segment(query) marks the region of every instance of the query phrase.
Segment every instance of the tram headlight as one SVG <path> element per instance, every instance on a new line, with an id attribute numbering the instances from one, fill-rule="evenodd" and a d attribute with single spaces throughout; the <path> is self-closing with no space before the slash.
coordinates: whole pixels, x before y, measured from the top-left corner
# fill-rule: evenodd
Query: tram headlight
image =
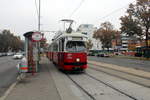
<path id="1" fill-rule="evenodd" d="M 75 60 L 78 62 L 80 62 L 80 59 L 78 58 Z"/>

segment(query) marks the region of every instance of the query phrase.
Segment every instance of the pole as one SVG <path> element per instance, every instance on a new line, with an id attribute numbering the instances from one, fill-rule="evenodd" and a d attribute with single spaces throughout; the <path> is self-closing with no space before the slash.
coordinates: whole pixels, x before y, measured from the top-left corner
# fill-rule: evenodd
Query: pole
<path id="1" fill-rule="evenodd" d="M 39 0 L 39 9 L 38 22 L 38 30 L 40 33 L 40 20 L 41 8 L 41 0 Z"/>
<path id="2" fill-rule="evenodd" d="M 40 52 L 40 42 L 36 42 L 37 54 L 36 68 L 36 72 L 38 72 L 39 64 L 40 56 L 39 52 L 40 54 L 39 50 Z M 41 23 L 41 19 L 40 21 L 41 13 L 41 0 L 39 0 L 39 7 L 38 20 L 38 30 L 40 33 L 41 27 L 41 25 L 40 27 Z"/>

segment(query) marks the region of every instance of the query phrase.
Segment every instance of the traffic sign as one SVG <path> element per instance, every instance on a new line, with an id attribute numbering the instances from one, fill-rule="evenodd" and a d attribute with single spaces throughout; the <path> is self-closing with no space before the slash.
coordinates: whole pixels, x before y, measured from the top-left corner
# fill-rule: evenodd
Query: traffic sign
<path id="1" fill-rule="evenodd" d="M 39 32 L 34 32 L 32 35 L 32 39 L 34 42 L 38 42 L 42 40 L 42 38 L 43 38 L 41 33 Z"/>

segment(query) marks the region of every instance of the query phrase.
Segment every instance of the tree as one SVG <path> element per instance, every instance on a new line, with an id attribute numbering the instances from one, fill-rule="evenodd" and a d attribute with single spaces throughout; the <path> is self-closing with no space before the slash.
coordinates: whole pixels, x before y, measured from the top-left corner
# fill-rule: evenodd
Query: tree
<path id="1" fill-rule="evenodd" d="M 9 37 L 11 37 L 11 34 L 9 30 L 3 30 L 1 34 L 0 41 L 0 48 L 1 52 L 7 52 L 10 47 L 10 45 L 11 41 L 10 41 Z"/>
<path id="2" fill-rule="evenodd" d="M 94 38 L 95 38 L 101 41 L 103 46 L 102 45 L 103 50 L 105 48 L 107 48 L 108 51 L 109 49 L 112 45 L 112 41 L 115 37 L 115 34 L 117 31 L 113 29 L 113 25 L 109 22 L 105 22 L 103 23 L 102 23 L 100 28 L 96 31 L 94 32 L 93 37 Z"/>
<path id="3" fill-rule="evenodd" d="M 92 48 L 93 46 L 93 44 L 91 40 L 88 40 L 86 46 L 87 44 L 87 48 L 88 50 Z"/>
<path id="4" fill-rule="evenodd" d="M 11 46 L 12 50 L 18 52 L 16 51 L 23 50 L 24 46 L 24 42 L 21 40 L 19 36 L 14 36 L 13 39 Z"/>
<path id="5" fill-rule="evenodd" d="M 127 15 L 123 16 L 119 19 L 121 19 L 121 28 L 120 28 L 122 32 L 126 33 L 130 36 L 136 35 L 141 37 L 145 36 L 146 38 L 145 40 L 147 48 L 148 46 L 148 41 L 150 34 L 150 1 L 148 0 L 137 0 L 136 4 L 132 4 L 132 3 L 130 4 L 128 9 L 127 10 Z"/>
<path id="6" fill-rule="evenodd" d="M 10 50 L 14 51 L 23 50 L 24 44 L 24 43 L 20 38 L 19 36 L 15 36 L 8 30 L 3 30 L 0 34 L 0 52 L 8 52 Z"/>

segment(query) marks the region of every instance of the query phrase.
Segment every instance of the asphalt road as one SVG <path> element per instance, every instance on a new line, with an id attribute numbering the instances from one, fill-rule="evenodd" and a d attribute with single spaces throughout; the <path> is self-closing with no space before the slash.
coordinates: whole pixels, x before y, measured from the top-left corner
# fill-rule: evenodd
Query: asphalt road
<path id="1" fill-rule="evenodd" d="M 12 56 L 7 56 L 9 57 L 6 56 L 4 57 L 0 57 L 0 95 L 1 97 L 6 90 L 7 90 L 10 85 L 16 81 L 17 75 L 17 71 L 16 66 L 19 61 L 20 60 L 16 60 L 12 59 Z"/>
<path id="2" fill-rule="evenodd" d="M 91 60 L 101 62 L 112 64 L 118 65 L 121 66 L 131 67 L 137 69 L 144 70 L 150 72 L 150 61 L 139 60 L 131 59 L 119 58 L 107 57 L 109 58 L 105 57 L 100 57 L 90 56 L 89 55 L 88 60 Z"/>

